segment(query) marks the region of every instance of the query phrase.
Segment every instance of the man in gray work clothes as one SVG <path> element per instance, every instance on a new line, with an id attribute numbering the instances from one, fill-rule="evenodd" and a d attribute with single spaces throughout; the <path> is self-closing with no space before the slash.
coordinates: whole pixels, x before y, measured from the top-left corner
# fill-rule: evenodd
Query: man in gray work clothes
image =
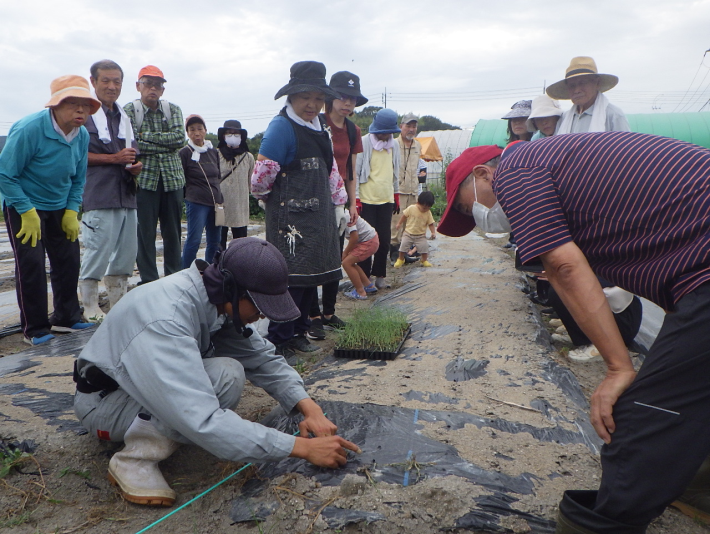
<path id="1" fill-rule="evenodd" d="M 346 449 L 360 451 L 356 445 L 336 435 L 337 427 L 325 417 L 320 407 L 306 393 L 300 375 L 274 350 L 274 346 L 246 325 L 266 316 L 273 321 L 290 321 L 301 315 L 288 292 L 288 270 L 283 256 L 271 243 L 249 237 L 232 240 L 227 250 L 216 257 L 213 265 L 197 259 L 188 269 L 130 291 L 107 316 L 76 361 L 74 378 L 78 386 L 74 405 L 76 415 L 89 433 L 103 440 L 125 442 L 125 448 L 113 456 L 109 463 L 109 480 L 120 487 L 125 500 L 144 505 L 173 505 L 176 495 L 163 478 L 157 464 L 171 455 L 181 443 L 198 445 L 222 459 L 239 462 L 278 461 L 290 456 L 301 458 L 321 467 L 337 467 L 346 464 Z M 246 379 L 267 391 L 288 414 L 300 413 L 305 417 L 299 426 L 302 436 L 313 434 L 315 438 L 295 437 L 244 419 L 235 413 Z"/>

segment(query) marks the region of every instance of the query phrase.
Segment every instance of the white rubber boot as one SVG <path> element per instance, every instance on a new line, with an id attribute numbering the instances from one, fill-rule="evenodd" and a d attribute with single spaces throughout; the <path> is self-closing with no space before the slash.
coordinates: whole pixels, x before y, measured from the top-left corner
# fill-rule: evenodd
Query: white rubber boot
<path id="1" fill-rule="evenodd" d="M 163 477 L 157 463 L 168 458 L 178 447 L 178 443 L 164 436 L 158 432 L 151 421 L 142 418 L 151 417 L 140 413 L 134 420 L 124 436 L 125 448 L 114 455 L 109 462 L 108 478 L 111 483 L 118 486 L 126 500 L 137 504 L 159 506 L 172 506 L 177 495 L 169 486 Z"/>
<path id="2" fill-rule="evenodd" d="M 113 308 L 117 303 L 127 292 L 127 285 L 128 275 L 106 275 L 103 279 L 107 292 L 110 308 Z"/>
<path id="3" fill-rule="evenodd" d="M 78 285 L 82 302 L 84 307 L 84 316 L 86 320 L 93 323 L 100 322 L 106 316 L 100 308 L 98 304 L 98 280 L 86 279 L 84 280 L 79 280 Z"/>

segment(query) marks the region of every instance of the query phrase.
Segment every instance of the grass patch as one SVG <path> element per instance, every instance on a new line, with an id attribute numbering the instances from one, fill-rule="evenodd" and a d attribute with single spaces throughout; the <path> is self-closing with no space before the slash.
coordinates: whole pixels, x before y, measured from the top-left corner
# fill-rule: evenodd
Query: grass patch
<path id="1" fill-rule="evenodd" d="M 58 477 L 61 478 L 68 474 L 72 474 L 78 476 L 87 480 L 91 480 L 91 476 L 88 470 L 82 471 L 66 467 L 60 471 Z"/>
<path id="2" fill-rule="evenodd" d="M 9 475 L 11 471 L 29 461 L 31 457 L 29 453 L 22 452 L 19 448 L 15 449 L 11 449 L 10 447 L 2 447 L 0 450 L 0 478 L 4 478 Z"/>
<path id="3" fill-rule="evenodd" d="M 435 221 L 439 221 L 444 213 L 446 206 L 446 192 L 441 180 L 437 180 L 429 183 L 427 185 L 428 190 L 434 194 L 435 202 L 431 209 L 432 215 Z"/>
<path id="4" fill-rule="evenodd" d="M 336 347 L 342 349 L 365 349 L 386 352 L 390 352 L 397 349 L 404 333 L 409 327 L 406 314 L 399 310 L 394 308 L 371 307 L 371 308 L 356 310 L 344 329 L 339 333 L 336 343 Z"/>

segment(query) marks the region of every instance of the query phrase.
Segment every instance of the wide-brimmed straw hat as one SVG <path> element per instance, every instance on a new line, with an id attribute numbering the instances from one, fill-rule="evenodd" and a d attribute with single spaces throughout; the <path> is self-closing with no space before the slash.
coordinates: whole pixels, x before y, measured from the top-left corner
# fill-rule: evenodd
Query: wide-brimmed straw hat
<path id="1" fill-rule="evenodd" d="M 555 116 L 560 117 L 563 113 L 559 103 L 546 95 L 541 95 L 532 100 L 531 112 L 526 123 L 529 132 L 535 132 L 537 129 L 533 123 L 533 119 L 538 118 L 552 117 Z"/>
<path id="2" fill-rule="evenodd" d="M 501 155 L 503 150 L 495 145 L 489 145 L 469 148 L 465 150 L 447 166 L 445 180 L 446 188 L 447 206 L 437 228 L 441 234 L 453 237 L 459 237 L 468 234 L 476 225 L 474 218 L 470 215 L 463 214 L 455 210 L 453 205 L 462 182 L 472 173 L 474 166 L 483 164 Z"/>
<path id="3" fill-rule="evenodd" d="M 52 81 L 50 85 L 51 98 L 45 107 L 54 107 L 58 105 L 66 98 L 79 98 L 90 101 L 91 107 L 90 115 L 96 113 L 101 106 L 101 102 L 94 97 L 91 92 L 89 82 L 83 77 L 76 75 L 67 75 L 56 78 Z"/>
<path id="4" fill-rule="evenodd" d="M 356 107 L 362 106 L 368 102 L 368 99 L 361 94 L 360 85 L 360 80 L 358 76 L 347 71 L 339 71 L 332 75 L 330 81 L 329 85 L 332 90 L 341 95 L 351 96 L 356 98 Z"/>
<path id="5" fill-rule="evenodd" d="M 596 75 L 600 77 L 600 92 L 605 92 L 611 89 L 617 85 L 619 80 L 617 76 L 609 74 L 599 74 L 594 58 L 583 56 L 579 56 L 572 59 L 569 66 L 566 71 L 564 79 L 548 86 L 546 90 L 547 95 L 554 99 L 561 100 L 570 100 L 568 89 L 566 85 L 566 80 L 579 76 Z"/>
<path id="6" fill-rule="evenodd" d="M 518 118 L 526 118 L 530 115 L 531 109 L 532 100 L 522 100 L 517 102 L 512 106 L 510 111 L 505 115 L 500 118 L 508 120 Z"/>
<path id="7" fill-rule="evenodd" d="M 278 91 L 274 98 L 276 100 L 286 95 L 290 95 L 298 93 L 313 91 L 325 93 L 326 97 L 339 98 L 339 94 L 332 90 L 328 85 L 325 79 L 326 73 L 326 68 L 324 64 L 316 61 L 301 61 L 292 65 L 290 69 L 290 81 Z"/>

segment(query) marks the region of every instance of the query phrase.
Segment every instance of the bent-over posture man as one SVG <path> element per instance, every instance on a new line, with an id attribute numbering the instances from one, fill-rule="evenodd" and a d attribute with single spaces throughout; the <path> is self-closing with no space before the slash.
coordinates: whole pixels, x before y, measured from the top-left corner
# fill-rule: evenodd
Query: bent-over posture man
<path id="1" fill-rule="evenodd" d="M 335 434 L 338 428 L 325 417 L 320 407 L 305 392 L 301 378 L 274 349 L 274 345 L 246 326 L 264 316 L 273 321 L 287 321 L 301 315 L 287 291 L 288 275 L 285 259 L 274 246 L 258 238 L 236 238 L 211 266 L 199 259 L 185 270 L 129 292 L 108 315 L 77 360 L 74 377 L 77 382 L 75 413 L 87 430 L 100 439 L 125 442 L 125 448 L 113 456 L 109 463 L 109 479 L 119 486 L 126 500 L 140 504 L 172 506 L 176 495 L 163 478 L 157 464 L 171 455 L 181 443 L 196 444 L 223 459 L 242 462 L 278 461 L 292 455 L 323 467 L 336 467 L 346 464 L 346 448 L 357 452 L 359 447 Z M 299 438 L 244 420 L 233 411 L 238 403 L 247 378 L 279 401 L 286 413 L 303 415 Z"/>
<path id="2" fill-rule="evenodd" d="M 566 491 L 561 502 L 557 533 L 639 534 L 672 503 L 691 515 L 708 518 L 710 510 L 710 392 L 707 378 L 710 374 L 710 225 L 710 150 L 668 138 L 635 133 L 609 132 L 555 136 L 530 143 L 519 143 L 507 149 L 499 166 L 477 165 L 472 168 L 473 184 L 449 198 L 449 205 L 438 231 L 454 234 L 472 213 L 476 224 L 497 212 L 499 200 L 516 236 L 523 264 L 540 257 L 551 283 L 583 331 L 597 347 L 608 366 L 607 375 L 592 396 L 591 421 L 605 443 L 601 453 L 603 477 L 598 491 Z M 595 273 L 615 284 L 671 311 L 637 376 Z"/>

